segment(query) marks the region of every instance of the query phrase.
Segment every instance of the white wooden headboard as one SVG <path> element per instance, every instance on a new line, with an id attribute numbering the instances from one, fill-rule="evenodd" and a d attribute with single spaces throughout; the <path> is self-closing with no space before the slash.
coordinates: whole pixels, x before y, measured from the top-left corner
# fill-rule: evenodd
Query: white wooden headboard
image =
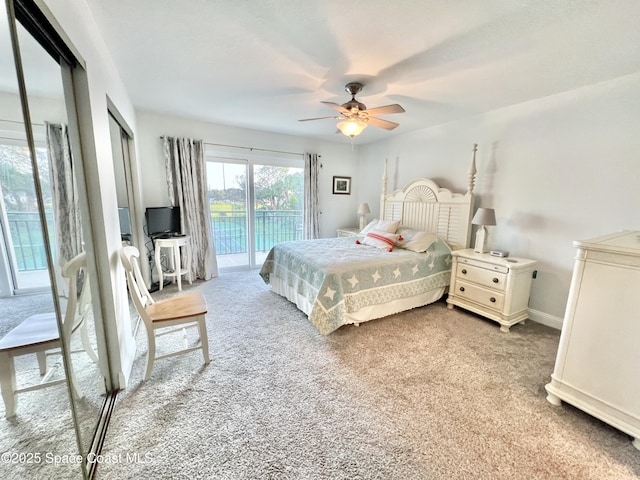
<path id="1" fill-rule="evenodd" d="M 465 194 L 454 193 L 447 189 L 439 187 L 434 181 L 424 178 L 420 178 L 408 183 L 405 187 L 390 194 L 386 194 L 387 174 L 387 167 L 385 159 L 380 215 L 383 219 L 400 220 L 401 225 L 419 230 L 437 233 L 439 237 L 445 239 L 453 249 L 468 248 L 470 244 L 471 228 L 471 221 L 473 213 L 474 201 L 473 193 L 476 171 L 475 159 L 478 145 L 474 143 L 472 160 L 468 175 L 468 189 Z"/>

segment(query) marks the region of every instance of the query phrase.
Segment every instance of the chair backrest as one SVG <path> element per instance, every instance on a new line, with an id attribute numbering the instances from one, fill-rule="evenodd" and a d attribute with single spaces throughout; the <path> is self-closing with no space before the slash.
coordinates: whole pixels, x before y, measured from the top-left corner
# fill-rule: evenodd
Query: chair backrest
<path id="1" fill-rule="evenodd" d="M 69 291 L 67 305 L 63 322 L 63 336 L 68 339 L 73 332 L 81 326 L 91 312 L 91 296 L 89 278 L 87 267 L 86 252 L 82 252 L 67 262 L 62 268 L 62 275 L 68 282 Z"/>
<path id="2" fill-rule="evenodd" d="M 153 299 L 147 288 L 142 275 L 139 264 L 139 250 L 133 246 L 126 246 L 119 249 L 119 255 L 126 273 L 126 277 L 130 295 L 134 303 L 136 310 L 146 323 L 148 319 L 146 311 L 147 306 L 154 303 Z"/>

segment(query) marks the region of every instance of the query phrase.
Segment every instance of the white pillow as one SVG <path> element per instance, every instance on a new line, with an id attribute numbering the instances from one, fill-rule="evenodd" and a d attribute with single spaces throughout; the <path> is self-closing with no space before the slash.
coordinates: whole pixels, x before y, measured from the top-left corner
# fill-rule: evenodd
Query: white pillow
<path id="1" fill-rule="evenodd" d="M 397 244 L 398 247 L 420 253 L 425 252 L 438 238 L 436 234 L 428 232 L 416 230 L 408 227 L 400 227 L 397 232 L 401 235 L 402 239 Z"/>
<path id="2" fill-rule="evenodd" d="M 392 251 L 394 246 L 400 237 L 399 234 L 385 232 L 380 230 L 373 229 L 367 233 L 362 241 L 358 240 L 355 242 L 358 244 L 363 244 L 373 246 L 382 249 L 384 249 L 390 252 Z"/>
<path id="3" fill-rule="evenodd" d="M 379 219 L 374 219 L 362 229 L 359 234 L 362 235 L 364 235 L 376 227 L 379 221 Z"/>
<path id="4" fill-rule="evenodd" d="M 400 222 L 399 220 L 394 221 L 390 220 L 379 220 L 377 224 L 374 228 L 378 230 L 390 233 L 396 233 L 397 230 Z"/>

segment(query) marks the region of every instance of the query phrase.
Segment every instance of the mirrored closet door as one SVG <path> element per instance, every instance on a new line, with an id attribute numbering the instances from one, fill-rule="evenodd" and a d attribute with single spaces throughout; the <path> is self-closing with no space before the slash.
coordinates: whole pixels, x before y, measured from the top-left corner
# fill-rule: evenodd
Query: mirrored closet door
<path id="1" fill-rule="evenodd" d="M 2 387 L 0 449 L 10 461 L 0 463 L 0 478 L 87 478 L 89 470 L 85 457 L 92 447 L 105 399 L 108 362 L 97 353 L 104 350 L 96 333 L 96 323 L 100 321 L 96 277 L 91 256 L 84 247 L 91 242 L 91 221 L 81 179 L 82 165 L 73 99 L 73 69 L 80 68 L 73 57 L 57 50 L 56 39 L 40 28 L 34 4 L 7 0 L 0 5 L 0 148 L 0 258 L 0 378 Z"/>

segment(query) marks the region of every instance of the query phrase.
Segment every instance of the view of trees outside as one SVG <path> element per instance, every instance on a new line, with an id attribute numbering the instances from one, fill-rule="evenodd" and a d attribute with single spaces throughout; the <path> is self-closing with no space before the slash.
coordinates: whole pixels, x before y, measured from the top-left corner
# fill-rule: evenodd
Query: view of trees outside
<path id="1" fill-rule="evenodd" d="M 29 147 L 19 145 L 0 145 L 0 190 L 8 225 L 17 265 L 19 271 L 47 269 L 44 242 L 39 217 Z M 42 147 L 36 149 L 36 155 L 41 185 L 43 193 L 52 246 L 54 242 L 52 204 L 47 151 Z"/>
<path id="2" fill-rule="evenodd" d="M 302 210 L 303 180 L 303 173 L 301 169 L 273 166 L 256 166 L 254 173 L 254 188 L 256 205 L 256 209 L 275 210 Z M 210 181 L 209 198 L 213 208 L 214 204 L 221 205 L 228 204 L 245 209 L 247 186 L 247 180 L 244 165 L 225 165 L 227 170 L 232 169 L 231 176 L 222 170 L 216 182 L 219 188 L 213 188 Z"/>
<path id="3" fill-rule="evenodd" d="M 31 164 L 30 152 L 28 146 L 6 145 L 0 145 L 0 185 L 5 207 L 8 212 L 37 212 L 36 197 Z M 37 148 L 36 153 L 39 169 L 40 179 L 45 197 L 45 204 L 51 207 L 51 197 L 49 179 L 48 156 L 45 148 Z"/>

